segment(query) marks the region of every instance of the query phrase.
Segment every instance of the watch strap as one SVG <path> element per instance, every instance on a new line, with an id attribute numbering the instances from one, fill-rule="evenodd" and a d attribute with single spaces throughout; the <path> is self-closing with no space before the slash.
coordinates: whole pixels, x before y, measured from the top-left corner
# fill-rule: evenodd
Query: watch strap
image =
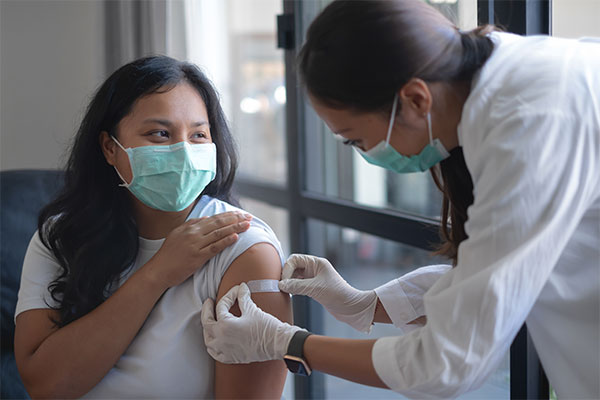
<path id="1" fill-rule="evenodd" d="M 305 340 L 309 337 L 312 333 L 305 330 L 298 330 L 293 336 L 288 345 L 287 354 L 298 357 L 304 359 L 303 352 L 303 348 Z"/>

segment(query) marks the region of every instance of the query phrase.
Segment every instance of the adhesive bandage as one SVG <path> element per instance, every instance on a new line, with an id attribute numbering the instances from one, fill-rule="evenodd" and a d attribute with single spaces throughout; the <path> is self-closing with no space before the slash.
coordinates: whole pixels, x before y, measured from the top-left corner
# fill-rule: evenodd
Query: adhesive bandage
<path id="1" fill-rule="evenodd" d="M 249 288 L 251 293 L 261 293 L 276 292 L 280 292 L 278 285 L 279 280 L 267 279 L 262 280 L 253 280 L 246 282 L 246 283 Z"/>

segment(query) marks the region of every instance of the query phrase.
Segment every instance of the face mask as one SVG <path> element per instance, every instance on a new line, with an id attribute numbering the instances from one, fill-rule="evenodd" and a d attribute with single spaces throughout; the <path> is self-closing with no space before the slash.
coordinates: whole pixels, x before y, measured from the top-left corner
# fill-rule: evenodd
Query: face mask
<path id="1" fill-rule="evenodd" d="M 409 156 L 405 156 L 397 152 L 389 143 L 393 126 L 398 100 L 398 94 L 394 99 L 390 121 L 387 133 L 386 141 L 381 141 L 374 147 L 366 152 L 356 148 L 366 161 L 370 163 L 393 171 L 397 173 L 424 172 L 449 156 L 449 154 L 439 139 L 432 140 L 431 115 L 427 112 L 427 123 L 430 143 L 417 155 Z"/>
<path id="2" fill-rule="evenodd" d="M 131 181 L 128 185 L 117 169 L 117 173 L 124 183 L 119 185 L 129 189 L 134 196 L 149 207 L 164 211 L 181 211 L 191 204 L 214 178 L 216 174 L 216 147 L 214 143 L 200 144 L 191 145 L 186 142 L 180 142 L 173 145 L 159 145 L 143 146 L 125 149 L 115 138 L 111 136 L 114 141 L 127 153 L 133 176 Z"/>

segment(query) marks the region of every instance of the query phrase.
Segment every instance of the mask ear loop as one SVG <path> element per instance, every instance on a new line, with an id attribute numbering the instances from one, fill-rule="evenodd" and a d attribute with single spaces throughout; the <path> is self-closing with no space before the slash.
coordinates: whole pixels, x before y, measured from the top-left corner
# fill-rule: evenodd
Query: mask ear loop
<path id="1" fill-rule="evenodd" d="M 121 180 L 122 180 L 123 183 L 119 184 L 120 187 L 126 187 L 126 188 L 130 186 L 122 176 L 116 167 L 116 166 L 113 165 L 113 167 Z M 126 150 L 115 137 L 111 135 L 111 139 L 124 151 L 127 153 L 129 160 L 129 154 Z M 135 177 L 134 175 L 132 178 L 132 182 Z M 132 173 L 133 175 L 133 171 L 132 169 Z"/>
<path id="2" fill-rule="evenodd" d="M 398 101 L 398 95 L 396 92 L 393 103 L 391 115 L 386 139 L 386 146 L 389 146 L 389 143 L 393 126 L 395 119 L 396 112 Z"/>
<path id="3" fill-rule="evenodd" d="M 443 158 L 444 159 L 449 157 L 450 155 L 443 145 L 439 139 L 436 139 L 435 142 L 433 141 L 432 132 L 432 130 L 431 115 L 429 111 L 426 116 L 426 120 L 428 128 L 428 132 L 429 136 L 430 144 L 431 145 L 439 151 Z"/>
<path id="4" fill-rule="evenodd" d="M 431 115 L 429 111 L 426 116 L 428 131 L 430 143 L 431 144 L 433 143 L 432 130 Z"/>

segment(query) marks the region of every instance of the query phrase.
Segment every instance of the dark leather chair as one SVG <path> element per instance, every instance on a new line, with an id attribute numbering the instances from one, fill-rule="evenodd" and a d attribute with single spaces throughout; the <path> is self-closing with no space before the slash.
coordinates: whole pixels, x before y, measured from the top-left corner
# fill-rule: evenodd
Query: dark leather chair
<path id="1" fill-rule="evenodd" d="M 0 172 L 0 238 L 1 326 L 1 368 L 0 399 L 25 399 L 29 398 L 21 380 L 15 363 L 13 342 L 14 338 L 14 314 L 21 277 L 21 272 L 24 256 L 30 240 L 37 227 L 37 220 L 39 212 L 43 206 L 50 202 L 63 184 L 63 171 L 51 170 L 11 170 Z"/>

